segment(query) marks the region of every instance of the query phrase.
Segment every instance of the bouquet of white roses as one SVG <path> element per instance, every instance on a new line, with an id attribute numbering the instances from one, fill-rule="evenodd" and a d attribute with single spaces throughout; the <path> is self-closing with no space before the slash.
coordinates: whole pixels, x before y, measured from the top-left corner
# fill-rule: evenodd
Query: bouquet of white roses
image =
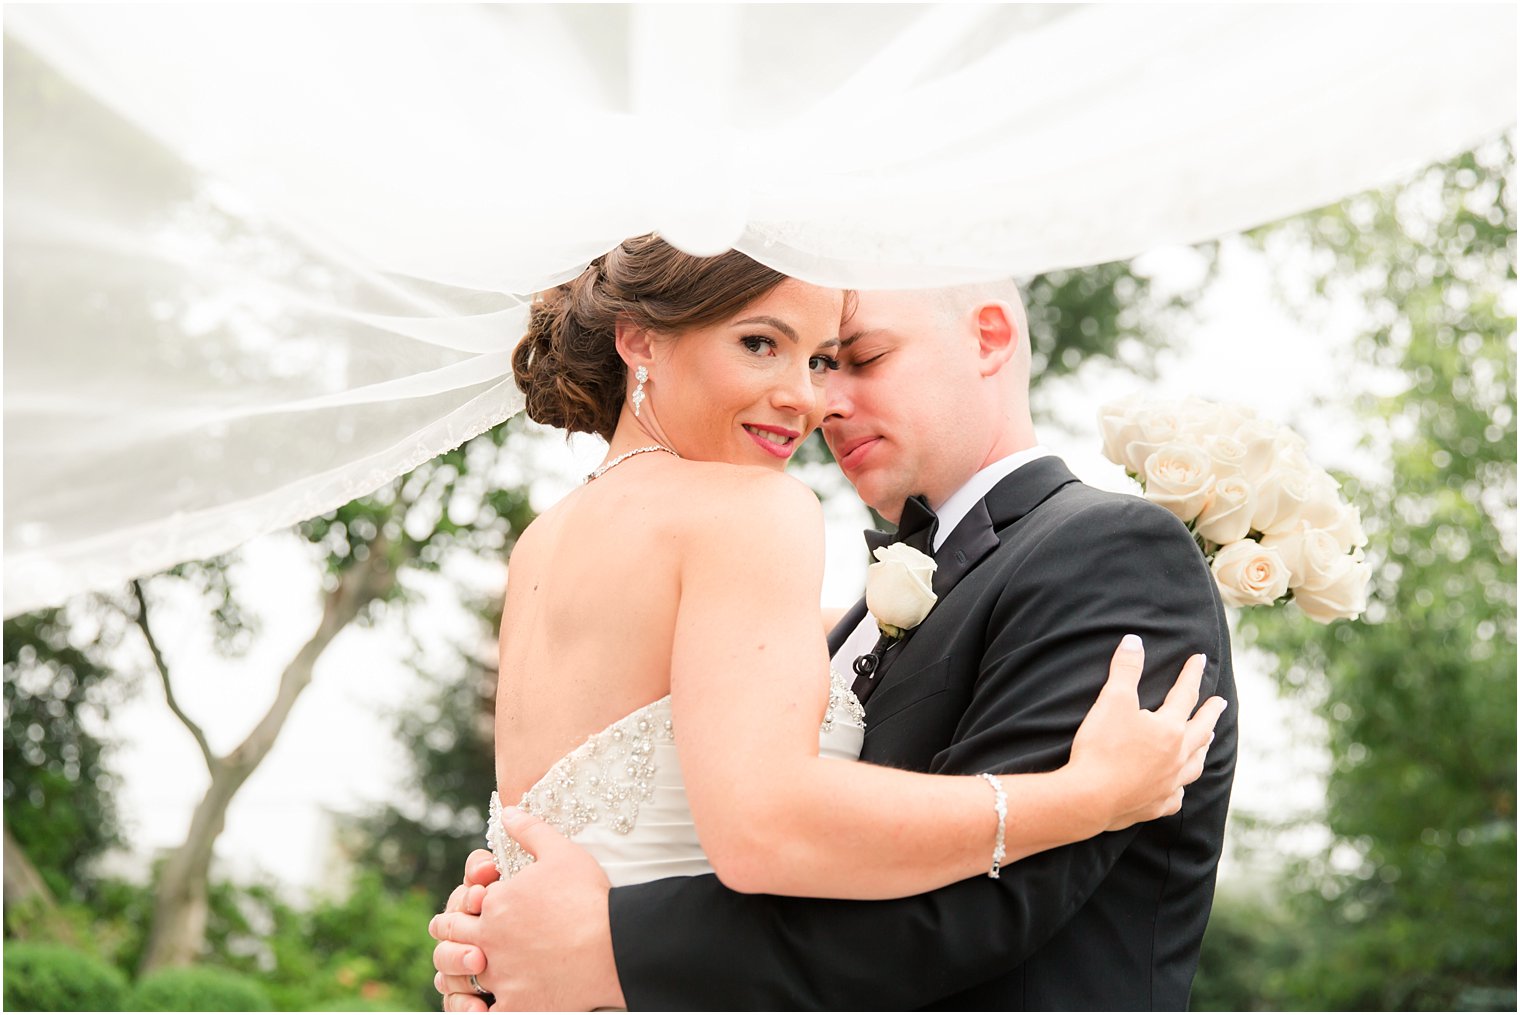
<path id="1" fill-rule="evenodd" d="M 1290 597 L 1308 617 L 1321 623 L 1359 616 L 1365 609 L 1370 571 L 1361 554 L 1366 542 L 1359 511 L 1340 496 L 1338 483 L 1326 471 L 1307 460 L 1304 440 L 1290 428 L 1258 418 L 1247 408 L 1195 399 L 1163 404 L 1132 398 L 1104 406 L 1099 413 L 1105 455 L 1142 483 L 1144 496 L 1172 512 L 1189 526 L 1209 562 L 1226 606 L 1268 605 Z"/>

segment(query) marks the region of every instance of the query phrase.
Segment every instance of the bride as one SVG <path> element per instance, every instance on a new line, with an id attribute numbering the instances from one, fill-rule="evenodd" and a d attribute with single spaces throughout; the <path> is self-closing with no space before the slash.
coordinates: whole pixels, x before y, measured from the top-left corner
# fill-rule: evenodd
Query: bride
<path id="1" fill-rule="evenodd" d="M 738 891 L 856 899 L 892 898 L 928 891 L 1053 847 L 1177 811 L 1184 785 L 1197 778 L 1223 702 L 1212 698 L 1193 718 L 1203 660 L 1191 658 L 1163 707 L 1153 714 L 1100 695 L 1078 733 L 1066 766 L 1043 774 L 937 776 L 858 763 L 864 712 L 839 675 L 831 676 L 819 610 L 823 555 L 822 513 L 813 492 L 783 473 L 788 458 L 820 422 L 847 294 L 790 279 L 736 252 L 698 259 L 648 235 L 627 241 L 539 300 L 513 364 L 531 419 L 608 439 L 607 458 L 585 483 L 526 528 L 513 551 L 502 625 L 496 722 L 496 772 L 500 799 L 548 821 L 594 853 L 615 885 L 710 871 Z M 508 835 L 494 798 L 488 838 L 504 878 L 533 861 Z M 1139 652 L 1127 645 L 1115 653 L 1109 688 L 1138 680 Z"/>

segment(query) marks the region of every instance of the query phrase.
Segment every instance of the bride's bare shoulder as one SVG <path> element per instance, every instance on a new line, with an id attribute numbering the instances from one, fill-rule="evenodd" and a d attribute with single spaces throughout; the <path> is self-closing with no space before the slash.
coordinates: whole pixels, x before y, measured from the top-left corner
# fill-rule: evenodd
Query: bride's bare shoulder
<path id="1" fill-rule="evenodd" d="M 637 520 L 636 528 L 651 538 L 703 543 L 708 537 L 731 540 L 737 530 L 749 534 L 756 525 L 787 533 L 792 540 L 813 528 L 822 533 L 823 517 L 819 500 L 809 487 L 789 475 L 760 467 L 688 460 L 667 462 L 643 482 L 599 489 L 580 488 L 538 516 L 519 536 L 513 550 L 513 559 L 533 560 L 541 548 L 562 547 L 565 537 L 592 523 L 598 531 L 606 528 L 608 519 Z"/>
<path id="2" fill-rule="evenodd" d="M 672 496 L 682 498 L 687 524 L 704 529 L 709 524 L 718 527 L 731 538 L 736 525 L 763 524 L 782 527 L 795 533 L 798 527 L 822 527 L 822 509 L 816 494 L 801 481 L 787 474 L 764 468 L 723 463 L 691 462 L 682 471 L 684 481 L 679 492 L 672 491 Z"/>
<path id="3" fill-rule="evenodd" d="M 705 499 L 728 504 L 753 502 L 757 497 L 770 507 L 785 507 L 789 505 L 797 509 L 810 509 L 818 507 L 817 497 L 808 486 L 790 474 L 756 466 L 714 462 L 691 462 L 689 472 L 691 487 Z"/>
<path id="4" fill-rule="evenodd" d="M 546 557 L 552 556 L 562 540 L 567 528 L 573 529 L 575 522 L 575 498 L 581 490 L 577 489 L 539 513 L 516 535 L 511 548 L 511 559 L 514 564 L 526 564 L 542 555 Z"/>

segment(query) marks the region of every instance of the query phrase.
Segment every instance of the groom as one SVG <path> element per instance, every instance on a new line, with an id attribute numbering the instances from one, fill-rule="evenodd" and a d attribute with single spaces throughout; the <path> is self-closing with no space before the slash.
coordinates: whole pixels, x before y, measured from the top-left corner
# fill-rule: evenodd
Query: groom
<path id="1" fill-rule="evenodd" d="M 1189 654 L 1208 653 L 1202 692 L 1235 700 L 1226 620 L 1208 568 L 1182 524 L 1144 500 L 1089 489 L 1036 443 L 1028 405 L 1030 360 L 1022 303 L 1012 285 L 986 284 L 931 291 L 864 293 L 842 331 L 841 368 L 828 379 L 824 437 L 864 501 L 901 526 L 899 538 L 934 551 L 936 607 L 857 687 L 866 703 L 865 761 L 935 773 L 1036 772 L 1060 767 L 1123 634 L 1140 634 L 1147 652 L 1140 702 L 1156 708 Z M 611 889 L 590 857 L 532 818 L 511 829 L 552 876 L 520 878 L 496 889 L 487 918 L 454 911 L 434 920 L 435 959 L 448 1010 L 483 1010 L 465 975 L 512 983 L 499 1001 L 512 1008 L 751 1009 L 1185 1009 L 1212 898 L 1235 759 L 1234 708 L 1221 717 L 1202 778 L 1189 787 L 1179 814 L 1032 856 L 1003 869 L 999 880 L 978 876 L 914 898 L 861 902 L 737 894 L 711 876 L 672 879 Z M 862 601 L 834 629 L 829 647 L 842 674 L 877 641 Z M 484 881 L 494 874 L 476 853 L 469 874 Z M 1009 822 L 1018 821 L 1018 800 L 1009 800 Z M 932 512 L 904 502 L 920 494 Z"/>

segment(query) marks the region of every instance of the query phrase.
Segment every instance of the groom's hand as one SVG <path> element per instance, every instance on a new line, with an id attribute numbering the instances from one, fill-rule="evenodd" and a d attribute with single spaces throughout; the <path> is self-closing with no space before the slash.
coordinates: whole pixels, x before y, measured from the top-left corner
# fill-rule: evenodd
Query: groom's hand
<path id="1" fill-rule="evenodd" d="M 494 994 L 496 1010 L 588 1010 L 599 1007 L 624 1008 L 625 1004 L 613 957 L 607 907 L 610 884 L 596 860 L 545 823 L 511 807 L 503 813 L 504 829 L 537 859 L 509 881 L 487 885 L 478 916 L 466 911 L 477 889 L 462 885 L 461 908 L 435 917 L 429 931 L 441 942 L 435 950 L 436 984 L 445 995 L 446 1011 L 479 1011 L 485 1008 L 468 977 L 475 972 L 480 985 Z"/>

